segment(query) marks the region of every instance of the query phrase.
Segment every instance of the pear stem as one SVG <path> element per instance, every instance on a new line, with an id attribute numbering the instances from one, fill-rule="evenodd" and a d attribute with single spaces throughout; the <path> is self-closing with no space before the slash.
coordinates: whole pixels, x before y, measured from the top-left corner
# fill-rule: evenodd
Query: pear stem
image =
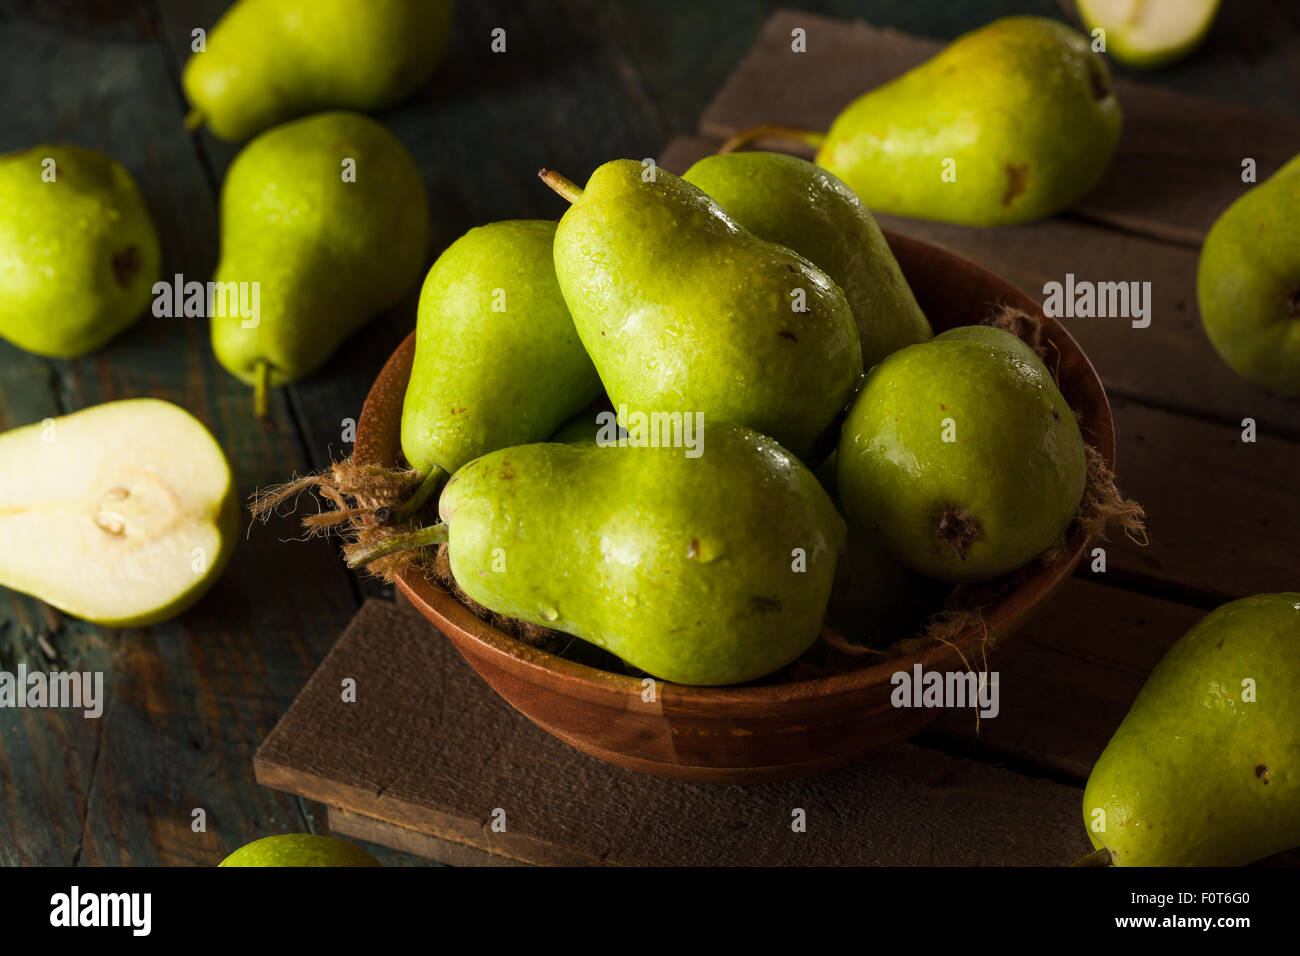
<path id="1" fill-rule="evenodd" d="M 264 361 L 257 363 L 253 405 L 255 416 L 259 419 L 267 419 L 269 412 L 270 364 Z"/>
<path id="2" fill-rule="evenodd" d="M 561 174 L 543 167 L 538 173 L 539 177 L 554 191 L 571 203 L 575 203 L 583 194 L 583 189 Z"/>
<path id="3" fill-rule="evenodd" d="M 379 541 L 369 545 L 355 545 L 344 550 L 346 562 L 350 568 L 359 569 L 380 558 L 403 551 L 433 546 L 448 541 L 448 528 L 446 524 L 439 523 L 416 530 L 386 537 Z"/>
<path id="4" fill-rule="evenodd" d="M 184 119 L 184 126 L 187 131 L 194 132 L 201 128 L 205 122 L 205 116 L 198 108 L 189 110 Z"/>
<path id="5" fill-rule="evenodd" d="M 1110 850 L 1106 847 L 1102 847 L 1084 856 L 1067 866 L 1072 867 L 1107 867 L 1113 865 L 1113 858 Z"/>
<path id="6" fill-rule="evenodd" d="M 720 154 L 730 153 L 757 140 L 770 138 L 775 139 L 793 140 L 815 149 L 820 147 L 825 141 L 827 134 L 814 130 L 776 124 L 764 124 L 745 129 L 733 135 L 716 151 Z"/>
<path id="7" fill-rule="evenodd" d="M 428 499 L 440 489 L 449 476 L 446 470 L 438 466 L 434 465 L 411 496 L 393 511 L 390 521 L 397 523 L 408 519 L 418 512 Z"/>

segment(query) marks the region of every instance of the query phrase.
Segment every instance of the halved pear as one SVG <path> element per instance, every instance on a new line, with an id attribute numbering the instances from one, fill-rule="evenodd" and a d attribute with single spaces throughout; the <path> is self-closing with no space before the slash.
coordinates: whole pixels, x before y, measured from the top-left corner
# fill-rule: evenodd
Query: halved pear
<path id="1" fill-rule="evenodd" d="M 111 626 L 141 626 L 174 617 L 196 601 L 220 574 L 236 540 L 239 511 L 234 480 L 223 451 L 204 425 L 186 411 L 166 401 L 146 398 L 111 402 L 0 434 L 0 584 L 32 595 L 76 617 Z"/>
<path id="2" fill-rule="evenodd" d="M 1106 52 L 1123 62 L 1139 68 L 1154 68 L 1181 58 L 1196 47 L 1208 32 L 1221 0 L 1077 0 L 1078 13 L 1090 32 L 1100 27 L 1106 31 Z"/>

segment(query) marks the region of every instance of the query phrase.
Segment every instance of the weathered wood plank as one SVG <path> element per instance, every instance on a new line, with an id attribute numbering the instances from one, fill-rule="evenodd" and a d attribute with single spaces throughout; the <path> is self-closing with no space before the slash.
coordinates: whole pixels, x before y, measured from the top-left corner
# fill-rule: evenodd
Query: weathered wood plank
<path id="1" fill-rule="evenodd" d="M 440 839 L 413 829 L 400 826 L 332 806 L 328 811 L 329 828 L 335 836 L 367 842 L 369 852 L 399 851 L 403 861 L 407 863 L 417 857 L 452 866 L 518 866 L 523 864 L 462 844 Z"/>
<path id="2" fill-rule="evenodd" d="M 1300 571 L 1300 553 L 1295 546 L 1300 529 L 1300 453 L 1294 443 L 1265 435 L 1253 443 L 1242 441 L 1243 428 L 1210 424 L 1130 402 L 1113 401 L 1119 438 L 1118 467 L 1121 488 L 1146 506 L 1151 544 L 1143 549 L 1121 538 L 1109 544 L 1111 570 L 1127 573 L 1140 582 L 1175 584 L 1220 599 L 1293 589 Z"/>
<path id="3" fill-rule="evenodd" d="M 581 754 L 529 723 L 483 684 L 445 639 L 414 613 L 375 601 L 367 603 L 254 760 L 258 780 L 388 824 L 417 830 L 432 837 L 530 863 L 669 865 L 702 864 L 1048 865 L 1070 861 L 1087 850 L 1076 789 L 906 745 L 884 751 L 868 764 L 817 778 L 741 788 L 693 785 L 632 774 Z M 339 691 L 345 677 L 356 680 L 357 702 L 344 703 Z M 807 833 L 792 832 L 792 813 L 806 811 Z M 505 832 L 495 832 L 489 822 L 504 811 Z"/>
<path id="4" fill-rule="evenodd" d="M 957 755 L 987 759 L 1012 758 L 1021 763 L 1053 770 L 1081 783 L 1131 705 L 1149 672 L 1168 648 L 1205 614 L 1204 609 L 1105 586 L 1105 577 L 1084 571 L 1058 594 L 989 665 L 999 673 L 999 715 L 976 722 L 973 713 L 952 711 L 940 717 L 922 739 L 946 735 L 945 749 Z"/>

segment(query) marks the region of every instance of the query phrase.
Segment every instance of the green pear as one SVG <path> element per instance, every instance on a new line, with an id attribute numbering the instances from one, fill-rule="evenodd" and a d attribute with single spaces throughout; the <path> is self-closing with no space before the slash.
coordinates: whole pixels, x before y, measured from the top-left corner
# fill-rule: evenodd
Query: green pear
<path id="1" fill-rule="evenodd" d="M 852 643 L 881 648 L 918 633 L 928 617 L 941 607 L 950 585 L 923 576 L 897 561 L 875 536 L 850 527 L 845 552 L 837 564 L 834 583 L 827 611 L 827 623 Z M 843 513 L 836 481 L 837 454 L 833 451 L 814 471 L 814 475 Z"/>
<path id="2" fill-rule="evenodd" d="M 601 395 L 601 382 L 578 337 L 557 282 L 553 262 L 554 221 L 506 221 L 472 229 L 443 252 L 429 272 L 420 295 L 415 356 L 401 417 L 401 441 L 405 459 L 419 471 L 451 473 L 472 459 L 499 448 L 545 440 L 562 422 Z"/>
<path id="3" fill-rule="evenodd" d="M 261 409 L 266 387 L 288 383 L 311 373 L 332 354 L 343 340 L 371 318 L 394 306 L 422 275 L 430 242 L 431 226 L 423 180 L 414 161 L 402 144 L 378 122 L 357 113 L 333 112 L 296 120 L 259 135 L 238 154 L 229 170 L 221 192 L 221 256 L 214 280 L 218 288 L 249 288 L 249 300 L 259 302 L 255 310 L 219 306 L 233 297 L 222 295 L 211 321 L 212 346 L 221 364 L 238 378 L 257 387 Z"/>
<path id="4" fill-rule="evenodd" d="M 922 574 L 950 582 L 973 582 L 994 579 L 1017 569 L 1059 541 L 1075 515 L 1086 484 L 1086 453 L 1076 419 L 1046 367 L 1034 352 L 1016 336 L 989 326 L 959 327 L 889 356 L 871 371 L 844 425 L 837 453 L 837 483 L 842 502 L 855 528 L 877 537 L 897 559 Z"/>
<path id="5" fill-rule="evenodd" d="M 1132 707 L 1095 764 L 1086 786 L 1083 804 L 1085 826 L 1094 847 L 1107 849 L 1114 866 L 1240 866 L 1300 845 L 1300 695 L 1300 592 L 1255 595 L 1226 604 L 1204 617 L 1168 651 L 1149 676 Z"/>
<path id="6" fill-rule="evenodd" d="M 1197 276 L 1197 297 L 1203 324 L 1214 348 L 1229 366 L 1252 382 L 1282 394 L 1300 396 L 1300 217 L 1300 155 L 1291 159 L 1281 170 L 1237 199 L 1214 223 L 1202 247 Z"/>
<path id="7" fill-rule="evenodd" d="M 219 576 L 237 541 L 239 506 L 230 467 L 218 443 L 199 421 L 172 403 L 146 398 L 110 402 L 0 434 L 0 584 L 32 595 L 76 617 L 109 626 L 144 626 L 176 616 L 197 600 Z"/>
<path id="8" fill-rule="evenodd" d="M 902 347 L 928 340 L 934 334 L 874 218 L 858 196 L 831 173 L 795 156 L 761 151 L 713 155 L 694 164 L 682 177 L 708 194 L 737 223 L 758 237 L 787 247 L 817 264 L 841 289 L 855 316 L 865 369 Z"/>
<path id="9" fill-rule="evenodd" d="M 1099 29 L 1104 31 L 1107 53 L 1126 64 L 1140 68 L 1155 68 L 1181 59 L 1197 47 L 1209 31 L 1220 4 L 1220 0 L 1076 0 L 1077 13 L 1090 33 Z"/>
<path id="10" fill-rule="evenodd" d="M 365 4 L 345 0 L 238 0 L 208 33 L 203 50 L 194 52 L 184 67 L 181 84 L 194 109 L 186 123 L 192 127 L 204 123 L 219 138 L 240 141 L 294 117 L 329 109 L 383 110 L 401 101 L 427 83 L 447 47 L 453 12 L 452 0 L 366 0 Z"/>
<path id="11" fill-rule="evenodd" d="M 854 101 L 836 118 L 818 150 L 817 161 L 851 187 L 873 212 L 981 226 L 1019 223 L 1042 218 L 1072 205 L 1090 190 L 1106 170 L 1119 139 L 1121 116 L 1104 59 L 1091 51 L 1087 39 L 1063 23 L 1039 17 L 1003 18 L 957 39 L 935 57 Z"/>
<path id="12" fill-rule="evenodd" d="M 882 649 L 899 640 L 912 637 L 921 630 L 926 619 L 942 606 L 945 594 L 951 586 L 920 575 L 896 560 L 878 540 L 854 528 L 849 534 L 845 553 L 838 563 L 826 619 L 841 635 L 853 643 Z"/>
<path id="13" fill-rule="evenodd" d="M 583 191 L 556 174 L 543 170 L 544 180 L 573 203 L 560 222 L 555 239 L 555 265 L 560 287 L 578 332 L 621 419 L 626 411 L 701 413 L 708 419 L 742 424 L 771 436 L 797 455 L 805 455 L 851 399 L 862 376 L 862 357 L 853 315 L 841 291 L 818 267 L 789 249 L 753 236 L 732 220 L 704 192 L 665 170 L 621 159 L 599 167 Z"/>
<path id="14" fill-rule="evenodd" d="M 573 416 L 560 425 L 546 440 L 550 442 L 569 444 L 594 444 L 600 441 L 605 425 L 594 410 L 588 409 Z M 617 438 L 619 434 L 626 435 L 625 431 L 621 431 L 613 437 Z"/>
<path id="15" fill-rule="evenodd" d="M 98 349 L 132 323 L 147 307 L 160 272 L 160 243 L 144 199 L 131 175 L 113 159 L 88 149 L 67 145 L 42 145 L 0 156 L 0 323 L 0 335 L 29 352 L 60 358 L 76 357 Z"/>
<path id="16" fill-rule="evenodd" d="M 443 489 L 438 507 L 444 524 L 417 533 L 427 542 L 446 539 L 452 574 L 471 598 L 495 612 L 579 636 L 658 678 L 683 684 L 720 685 L 755 680 L 793 661 L 817 639 L 845 535 L 844 523 L 811 472 L 773 440 L 743 427 L 709 421 L 691 443 L 638 447 L 591 442 L 534 444 L 493 451 L 460 468 Z M 351 556 L 355 566 L 392 548 Z"/>
<path id="17" fill-rule="evenodd" d="M 382 866 L 372 855 L 361 848 L 336 838 L 312 834 L 284 834 L 262 838 L 246 845 L 227 856 L 218 866 L 223 867 L 377 867 Z"/>

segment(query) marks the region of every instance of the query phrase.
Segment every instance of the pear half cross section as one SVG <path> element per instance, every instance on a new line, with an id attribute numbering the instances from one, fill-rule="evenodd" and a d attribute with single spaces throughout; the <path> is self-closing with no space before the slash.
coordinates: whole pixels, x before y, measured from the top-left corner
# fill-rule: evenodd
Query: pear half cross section
<path id="1" fill-rule="evenodd" d="M 158 399 L 136 399 L 109 403 L 0 434 L 0 583 L 37 597 L 74 616 L 101 624 L 121 626 L 155 623 L 179 613 L 199 598 L 220 572 L 235 541 L 238 507 L 230 466 L 218 444 L 201 422 L 179 407 Z"/>

